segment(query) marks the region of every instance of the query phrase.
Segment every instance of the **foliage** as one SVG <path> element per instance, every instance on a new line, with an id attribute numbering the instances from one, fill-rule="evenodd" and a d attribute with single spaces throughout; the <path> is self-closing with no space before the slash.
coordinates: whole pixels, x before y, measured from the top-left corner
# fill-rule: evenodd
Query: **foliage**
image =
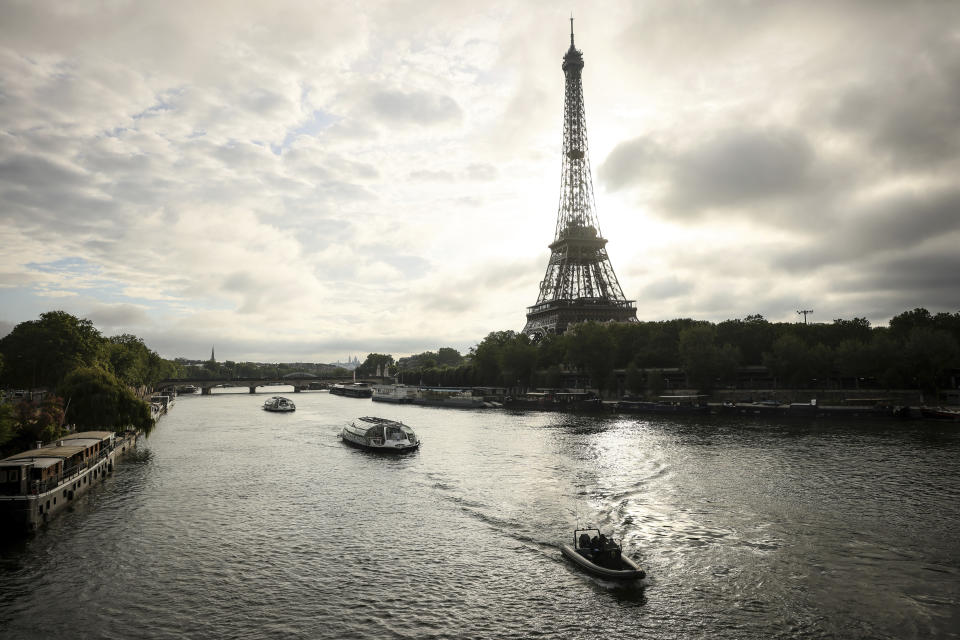
<path id="1" fill-rule="evenodd" d="M 937 391 L 937 380 L 946 369 L 956 362 L 960 354 L 960 348 L 955 338 L 946 331 L 933 329 L 928 326 L 915 325 L 910 332 L 904 348 L 908 369 L 908 373 L 916 382 L 919 389 Z"/>
<path id="2" fill-rule="evenodd" d="M 130 334 L 124 334 L 111 337 L 107 340 L 107 352 L 110 368 L 120 381 L 132 387 L 151 387 L 161 380 L 175 377 L 178 371 L 177 365 L 163 359 L 157 354 L 146 346 L 141 338 Z"/>
<path id="3" fill-rule="evenodd" d="M 41 402 L 24 400 L 14 404 L 10 403 L 0 405 L 0 450 L 3 456 L 31 449 L 39 442 L 46 443 L 53 441 L 63 434 L 64 408 L 62 398 L 48 394 Z"/>
<path id="4" fill-rule="evenodd" d="M 4 457 L 8 451 L 5 445 L 17 435 L 17 421 L 13 403 L 6 403 L 0 402 L 0 458 Z"/>
<path id="5" fill-rule="evenodd" d="M 79 367 L 100 366 L 112 372 L 124 383 L 132 387 L 150 387 L 160 380 L 176 376 L 179 372 L 177 365 L 163 359 L 147 347 L 140 338 L 127 333 L 104 339 L 89 320 L 77 318 L 63 311 L 54 311 L 41 314 L 38 320 L 20 323 L 0 341 L 0 356 L 7 365 L 0 370 L 0 382 L 7 386 L 26 388 L 56 388 L 69 373 Z"/>
<path id="6" fill-rule="evenodd" d="M 367 355 L 365 360 L 357 369 L 358 375 L 373 376 L 379 371 L 381 375 L 387 375 L 387 367 L 392 366 L 394 362 L 393 356 L 388 355 L 372 353 Z"/>
<path id="7" fill-rule="evenodd" d="M 498 361 L 504 381 L 516 381 L 517 386 L 525 388 L 530 387 L 537 360 L 537 350 L 535 345 L 530 341 L 529 337 L 523 334 L 518 334 L 501 346 Z"/>
<path id="8" fill-rule="evenodd" d="M 718 345 L 716 339 L 717 329 L 711 325 L 703 324 L 688 328 L 682 331 L 679 337 L 679 345 L 680 363 L 694 387 L 705 393 L 714 389 L 717 383 L 727 383 L 735 381 L 737 368 L 740 361 L 739 349 L 728 344 Z"/>
<path id="9" fill-rule="evenodd" d="M 619 379 L 629 393 L 659 395 L 676 383 L 676 369 L 680 369 L 690 386 L 706 393 L 718 386 L 735 386 L 741 366 L 765 366 L 779 388 L 842 387 L 902 388 L 919 386 L 930 389 L 948 382 L 952 370 L 960 369 L 960 355 L 954 347 L 960 340 L 960 313 L 930 313 L 921 308 L 896 316 L 887 327 L 873 327 L 866 318 L 836 319 L 828 323 L 773 323 L 758 314 L 715 324 L 686 318 L 664 321 L 628 323 L 582 323 L 573 325 L 562 335 L 546 335 L 535 344 L 514 331 L 492 331 L 472 349 L 462 365 L 454 367 L 440 365 L 438 353 L 428 352 L 400 360 L 402 381 L 413 384 L 462 386 L 557 387 L 575 371 L 601 391 L 612 390 Z M 919 328 L 932 333 L 914 333 Z"/>
<path id="10" fill-rule="evenodd" d="M 67 421 L 81 429 L 102 429 L 111 430 L 141 429 L 147 432 L 152 428 L 154 422 L 148 404 L 137 397 L 129 387 L 124 384 L 112 373 L 101 367 L 81 367 L 70 373 L 59 387 L 59 394 L 69 400 L 66 415 Z"/>
<path id="11" fill-rule="evenodd" d="M 577 367 L 582 368 L 587 372 L 594 386 L 602 392 L 608 385 L 610 375 L 613 371 L 616 354 L 616 345 L 608 325 L 601 324 L 596 322 L 586 322 L 574 325 L 570 331 L 570 338 L 568 350 L 568 358 L 570 363 Z"/>
<path id="12" fill-rule="evenodd" d="M 54 311 L 41 314 L 38 320 L 20 323 L 6 336 L 0 340 L 0 351 L 3 355 L 5 364 L 0 380 L 4 385 L 34 388 L 44 387 L 53 388 L 71 371 L 77 367 L 94 365 L 101 356 L 104 344 L 99 332 L 89 320 L 77 318 L 63 311 Z"/>
<path id="13" fill-rule="evenodd" d="M 455 367 L 461 365 L 464 359 L 458 350 L 448 347 L 441 347 L 437 353 L 437 362 L 439 366 Z"/>

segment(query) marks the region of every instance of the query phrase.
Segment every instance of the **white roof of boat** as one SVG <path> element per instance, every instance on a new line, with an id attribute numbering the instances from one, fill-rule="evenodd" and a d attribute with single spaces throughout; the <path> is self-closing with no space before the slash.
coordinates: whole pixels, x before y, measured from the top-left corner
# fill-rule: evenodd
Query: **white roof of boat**
<path id="1" fill-rule="evenodd" d="M 63 437 L 62 439 L 90 438 L 105 439 L 114 436 L 115 432 L 111 431 L 107 431 L 91 431 L 77 432 Z"/>
<path id="2" fill-rule="evenodd" d="M 4 460 L 10 460 L 30 458 L 68 458 L 84 451 L 90 445 L 65 445 L 57 447 L 45 447 L 38 449 L 33 449 L 10 456 Z"/>
<path id="3" fill-rule="evenodd" d="M 0 466 L 23 466 L 24 464 L 28 464 L 34 467 L 45 468 L 52 466 L 62 461 L 62 458 L 46 457 L 48 458 L 36 457 L 38 458 L 16 459 L 9 459 L 0 460 Z"/>
<path id="4" fill-rule="evenodd" d="M 68 440 L 64 439 L 65 444 L 62 446 L 76 446 L 89 447 L 93 445 L 101 443 L 103 441 L 99 438 L 72 438 Z"/>

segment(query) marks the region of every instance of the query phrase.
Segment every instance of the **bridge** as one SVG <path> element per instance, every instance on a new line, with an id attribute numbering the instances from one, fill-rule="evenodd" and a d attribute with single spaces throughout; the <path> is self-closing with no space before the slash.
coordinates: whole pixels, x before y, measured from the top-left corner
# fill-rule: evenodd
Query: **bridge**
<path id="1" fill-rule="evenodd" d="M 345 382 L 354 382 L 353 378 L 321 378 L 313 376 L 300 376 L 292 375 L 288 377 L 251 378 L 244 377 L 186 378 L 161 380 L 155 386 L 157 391 L 167 390 L 190 385 L 200 387 L 202 395 L 210 395 L 215 387 L 248 387 L 249 393 L 256 394 L 258 387 L 284 385 L 293 386 L 295 393 L 310 389 L 325 389 L 334 384 Z M 360 382 L 376 383 L 372 380 L 356 380 Z"/>

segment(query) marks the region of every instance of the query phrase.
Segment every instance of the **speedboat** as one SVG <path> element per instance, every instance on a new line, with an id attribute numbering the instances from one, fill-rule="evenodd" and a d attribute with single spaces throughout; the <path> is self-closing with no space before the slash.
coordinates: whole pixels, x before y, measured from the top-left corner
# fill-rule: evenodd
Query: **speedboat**
<path id="1" fill-rule="evenodd" d="M 382 418 L 369 416 L 360 418 L 344 427 L 339 435 L 343 441 L 352 445 L 370 450 L 394 452 L 410 451 L 419 447 L 420 441 L 412 429 L 400 422 Z"/>
<path id="2" fill-rule="evenodd" d="M 264 410 L 274 412 L 290 412 L 295 411 L 296 408 L 294 403 L 290 400 L 284 397 L 278 396 L 274 396 L 265 401 L 263 408 Z"/>
<path id="3" fill-rule="evenodd" d="M 616 541 L 601 534 L 599 529 L 575 529 L 573 546 L 565 543 L 560 545 L 562 554 L 586 571 L 601 577 L 618 580 L 637 580 L 645 577 L 645 573 L 633 559 L 622 554 L 622 547 Z"/>

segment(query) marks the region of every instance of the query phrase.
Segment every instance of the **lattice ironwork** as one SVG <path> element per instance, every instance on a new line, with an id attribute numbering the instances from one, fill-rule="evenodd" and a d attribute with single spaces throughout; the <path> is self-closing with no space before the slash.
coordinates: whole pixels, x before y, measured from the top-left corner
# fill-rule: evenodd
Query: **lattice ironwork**
<path id="1" fill-rule="evenodd" d="M 569 324 L 588 320 L 609 321 L 636 321 L 636 311 L 633 302 L 625 298 L 606 251 L 607 241 L 602 237 L 596 214 L 588 145 L 582 84 L 583 55 L 574 45 L 573 22 L 571 17 L 570 47 L 563 57 L 562 69 L 565 75 L 564 129 L 560 200 L 554 239 L 550 246 L 551 254 L 536 304 L 528 309 L 526 325 L 523 332 L 532 336 L 563 332 Z"/>

